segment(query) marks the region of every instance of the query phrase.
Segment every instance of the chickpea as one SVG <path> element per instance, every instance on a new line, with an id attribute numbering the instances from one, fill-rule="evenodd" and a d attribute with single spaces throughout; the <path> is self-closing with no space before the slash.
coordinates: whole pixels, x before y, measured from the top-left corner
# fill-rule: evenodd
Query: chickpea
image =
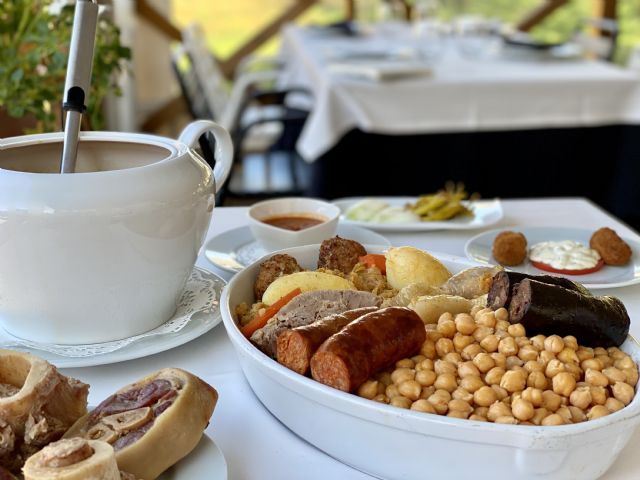
<path id="1" fill-rule="evenodd" d="M 524 345 L 519 349 L 518 353 L 518 357 L 524 362 L 535 361 L 538 357 L 538 352 L 536 348 L 531 345 Z"/>
<path id="2" fill-rule="evenodd" d="M 552 381 L 553 391 L 558 394 L 569 397 L 576 387 L 576 381 L 572 374 L 565 372 L 561 372 L 553 377 Z"/>
<path id="3" fill-rule="evenodd" d="M 574 351 L 578 349 L 578 343 L 576 337 L 571 335 L 570 335 L 563 337 L 564 345 L 565 343 L 565 348 L 569 348 L 574 350 Z"/>
<path id="4" fill-rule="evenodd" d="M 474 317 L 474 320 L 480 310 L 486 310 L 484 309 L 486 308 L 481 305 L 475 305 L 471 308 L 470 313 L 470 315 Z"/>
<path id="5" fill-rule="evenodd" d="M 510 324 L 508 321 L 497 321 L 495 327 L 496 331 L 502 331 L 503 333 L 508 335 L 507 331 Z"/>
<path id="6" fill-rule="evenodd" d="M 385 371 L 378 374 L 378 379 L 383 385 L 387 386 L 393 383 L 391 379 L 391 373 L 387 371 Z"/>
<path id="7" fill-rule="evenodd" d="M 432 394 L 427 400 L 433 407 L 438 414 L 442 415 L 446 413 L 448 409 L 448 403 L 450 399 L 436 393 Z"/>
<path id="8" fill-rule="evenodd" d="M 428 399 L 436 390 L 434 386 L 431 386 L 427 387 L 423 387 L 421 393 L 420 398 L 424 399 Z"/>
<path id="9" fill-rule="evenodd" d="M 629 368 L 637 368 L 633 359 L 627 355 L 623 357 L 615 360 L 614 364 L 616 368 L 618 368 L 623 370 Z"/>
<path id="10" fill-rule="evenodd" d="M 595 358 L 599 360 L 603 366 L 603 368 L 607 368 L 608 367 L 613 366 L 613 359 L 612 359 L 607 355 L 596 355 L 596 357 Z"/>
<path id="11" fill-rule="evenodd" d="M 621 351 L 618 347 L 612 346 L 607 349 L 607 351 L 610 357 L 614 359 L 614 360 L 622 358 L 627 355 L 625 352 Z"/>
<path id="12" fill-rule="evenodd" d="M 434 370 L 434 363 L 432 359 L 429 359 L 427 358 L 423 360 L 420 363 L 421 370 Z"/>
<path id="13" fill-rule="evenodd" d="M 567 406 L 561 406 L 555 413 L 559 415 L 564 419 L 565 423 L 569 424 L 572 423 L 572 416 L 571 412 Z"/>
<path id="14" fill-rule="evenodd" d="M 466 313 L 460 313 L 455 316 L 454 320 L 456 327 L 457 331 L 464 335 L 471 335 L 475 330 L 477 326 L 475 321 L 473 317 Z"/>
<path id="15" fill-rule="evenodd" d="M 385 390 L 385 395 L 390 399 L 400 395 L 397 385 L 394 384 L 388 385 Z"/>
<path id="16" fill-rule="evenodd" d="M 606 401 L 604 405 L 611 413 L 618 411 L 624 408 L 625 404 L 616 398 L 615 397 L 611 397 L 606 399 Z"/>
<path id="17" fill-rule="evenodd" d="M 460 387 L 467 391 L 471 393 L 475 393 L 479 389 L 485 385 L 483 381 L 480 377 L 472 376 L 461 379 L 460 383 Z"/>
<path id="18" fill-rule="evenodd" d="M 482 353 L 483 353 L 483 349 L 482 348 L 479 344 L 475 343 L 473 343 L 464 348 L 461 354 L 462 358 L 466 360 L 472 360 L 477 354 Z"/>
<path id="19" fill-rule="evenodd" d="M 504 368 L 506 367 L 506 357 L 503 353 L 495 352 L 490 354 L 492 359 L 493 359 L 497 367 Z"/>
<path id="20" fill-rule="evenodd" d="M 446 390 L 450 393 L 454 391 L 457 387 L 457 383 L 455 375 L 451 373 L 444 373 L 437 376 L 434 385 L 438 389 Z"/>
<path id="21" fill-rule="evenodd" d="M 575 406 L 570 406 L 566 408 L 568 408 L 571 414 L 571 422 L 574 423 L 579 423 L 587 420 L 585 412 L 581 409 Z"/>
<path id="22" fill-rule="evenodd" d="M 509 398 L 509 392 L 503 388 L 498 385 L 491 385 L 491 388 L 495 391 L 498 398 L 498 400 L 502 401 L 505 400 Z"/>
<path id="23" fill-rule="evenodd" d="M 452 399 L 448 405 L 449 411 L 458 411 L 466 413 L 467 417 L 473 411 L 473 407 L 466 401 L 459 399 Z"/>
<path id="24" fill-rule="evenodd" d="M 490 312 L 483 313 L 476 316 L 476 321 L 477 325 L 486 326 L 486 327 L 495 328 L 496 326 L 496 317 L 494 312 L 488 311 Z"/>
<path id="25" fill-rule="evenodd" d="M 409 380 L 413 380 L 415 377 L 415 370 L 407 368 L 399 368 L 394 370 L 391 375 L 391 379 L 394 384 L 398 384 L 404 381 Z"/>
<path id="26" fill-rule="evenodd" d="M 412 410 L 419 411 L 424 413 L 437 414 L 435 409 L 428 400 L 424 399 L 418 399 L 412 403 L 410 409 Z"/>
<path id="27" fill-rule="evenodd" d="M 443 312 L 438 319 L 438 323 L 446 321 L 453 321 L 454 319 L 454 317 L 452 313 L 450 312 Z"/>
<path id="28" fill-rule="evenodd" d="M 487 407 L 481 406 L 483 407 L 476 407 L 474 410 L 473 414 L 486 418 L 488 413 L 489 408 Z"/>
<path id="29" fill-rule="evenodd" d="M 594 358 L 594 353 L 592 348 L 580 346 L 576 351 L 576 355 L 577 355 L 580 362 L 582 362 L 585 360 Z"/>
<path id="30" fill-rule="evenodd" d="M 603 366 L 599 359 L 593 358 L 589 359 L 587 359 L 582 361 L 580 364 L 581 367 L 585 372 L 590 369 L 593 370 L 597 371 L 601 371 L 603 368 Z"/>
<path id="31" fill-rule="evenodd" d="M 494 334 L 488 335 L 480 341 L 480 345 L 485 351 L 489 352 L 493 352 L 497 351 L 498 347 L 499 341 L 498 337 Z"/>
<path id="32" fill-rule="evenodd" d="M 436 330 L 430 330 L 426 332 L 426 339 L 429 340 L 433 341 L 434 343 L 438 341 L 439 339 L 444 337 L 441 333 Z"/>
<path id="33" fill-rule="evenodd" d="M 397 396 L 390 399 L 390 404 L 396 407 L 407 409 L 411 408 L 412 402 L 409 398 L 408 398 L 401 396 Z"/>
<path id="34" fill-rule="evenodd" d="M 456 365 L 462 361 L 462 358 L 459 352 L 451 352 L 442 357 L 442 360 L 450 362 Z"/>
<path id="35" fill-rule="evenodd" d="M 542 390 L 537 388 L 528 387 L 521 393 L 521 398 L 531 403 L 536 408 L 541 406 L 543 402 Z"/>
<path id="36" fill-rule="evenodd" d="M 465 347 L 474 343 L 475 341 L 473 337 L 467 335 L 463 335 L 457 332 L 453 339 L 453 345 L 457 353 L 458 352 L 462 352 Z"/>
<path id="37" fill-rule="evenodd" d="M 579 363 L 579 359 L 578 358 L 575 350 L 570 348 L 564 348 L 557 356 L 558 360 L 562 361 L 564 363 L 573 363 L 577 364 Z"/>
<path id="38" fill-rule="evenodd" d="M 539 354 L 538 361 L 546 367 L 546 366 L 550 361 L 555 359 L 555 354 L 552 352 L 544 350 L 542 350 Z"/>
<path id="39" fill-rule="evenodd" d="M 471 402 L 473 399 L 473 394 L 460 387 L 457 388 L 457 389 L 452 392 L 452 398 L 455 399 L 463 400 L 467 402 Z"/>
<path id="40" fill-rule="evenodd" d="M 398 369 L 402 368 L 413 369 L 415 368 L 415 363 L 412 359 L 408 358 L 406 358 L 396 362 L 395 367 Z"/>
<path id="41" fill-rule="evenodd" d="M 467 419 L 469 415 L 465 412 L 459 411 L 449 411 L 447 414 L 448 417 L 463 419 Z"/>
<path id="42" fill-rule="evenodd" d="M 513 401 L 511 406 L 513 414 L 513 416 L 519 420 L 526 421 L 531 419 L 534 415 L 534 407 L 531 402 L 522 399 L 518 399 Z"/>
<path id="43" fill-rule="evenodd" d="M 494 312 L 494 313 L 496 320 L 501 321 L 509 321 L 509 316 L 508 311 L 505 307 L 501 307 Z"/>
<path id="44" fill-rule="evenodd" d="M 512 416 L 503 416 L 496 418 L 493 423 L 502 424 L 510 424 L 514 425 L 518 424 L 518 420 Z"/>
<path id="45" fill-rule="evenodd" d="M 576 388 L 570 395 L 569 400 L 571 405 L 575 406 L 584 410 L 591 404 L 592 400 L 591 392 L 590 387 L 581 387 Z"/>
<path id="46" fill-rule="evenodd" d="M 505 369 L 508 370 L 517 370 L 521 369 L 524 370 L 523 365 L 525 364 L 524 363 L 519 357 L 515 356 L 509 356 L 506 360 Z"/>
<path id="47" fill-rule="evenodd" d="M 473 414 L 468 417 L 469 420 L 481 421 L 482 422 L 487 422 L 487 418 L 474 414 Z"/>
<path id="48" fill-rule="evenodd" d="M 414 362 L 416 366 L 417 367 L 420 363 L 426 359 L 426 357 L 422 355 L 419 354 L 412 357 L 411 358 Z"/>
<path id="49" fill-rule="evenodd" d="M 545 370 L 545 375 L 551 379 L 560 373 L 565 372 L 565 367 L 563 363 L 556 359 L 551 359 L 548 363 Z"/>
<path id="50" fill-rule="evenodd" d="M 542 392 L 543 399 L 542 406 L 551 412 L 556 412 L 559 407 L 561 406 L 562 402 L 562 398 L 551 390 L 546 390 Z"/>
<path id="51" fill-rule="evenodd" d="M 623 368 L 622 370 L 624 373 L 626 378 L 624 381 L 632 386 L 635 386 L 638 382 L 638 371 L 636 367 L 631 367 L 633 368 Z"/>
<path id="52" fill-rule="evenodd" d="M 488 353 L 482 352 L 478 354 L 473 358 L 473 363 L 477 368 L 480 372 L 485 373 L 495 366 L 495 362 L 491 356 Z"/>
<path id="53" fill-rule="evenodd" d="M 421 370 L 416 372 L 415 379 L 421 386 L 426 387 L 433 385 L 437 377 L 437 375 L 434 371 L 430 370 Z"/>
<path id="54" fill-rule="evenodd" d="M 507 337 L 500 340 L 498 347 L 498 351 L 506 356 L 517 355 L 519 348 L 515 341 L 513 337 Z"/>
<path id="55" fill-rule="evenodd" d="M 502 377 L 500 382 L 500 386 L 506 390 L 511 393 L 521 391 L 525 389 L 526 383 L 526 376 L 524 371 L 506 371 Z"/>
<path id="56" fill-rule="evenodd" d="M 456 326 L 453 320 L 446 320 L 442 321 L 442 317 L 438 322 L 437 327 L 437 331 L 445 338 L 449 338 L 449 339 L 453 338 L 456 332 Z"/>
<path id="57" fill-rule="evenodd" d="M 441 338 L 436 342 L 435 346 L 437 355 L 441 357 L 449 353 L 454 351 L 454 347 L 453 343 L 451 339 L 445 338 Z"/>
<path id="58" fill-rule="evenodd" d="M 563 417 L 557 414 L 551 414 L 543 419 L 541 423 L 544 426 L 556 426 L 565 424 Z"/>
<path id="59" fill-rule="evenodd" d="M 590 368 L 585 371 L 585 381 L 593 386 L 600 386 L 604 387 L 608 386 L 609 382 L 608 378 L 600 372 L 596 370 Z"/>
<path id="60" fill-rule="evenodd" d="M 426 340 L 423 344 L 420 351 L 420 354 L 424 355 L 426 358 L 431 359 L 435 359 L 437 356 L 437 354 L 434 341 L 428 340 Z"/>
<path id="61" fill-rule="evenodd" d="M 480 372 L 476 366 L 474 365 L 472 361 L 467 361 L 459 364 L 457 372 L 459 377 L 462 378 L 469 376 L 479 376 Z"/>
<path id="62" fill-rule="evenodd" d="M 502 378 L 505 374 L 505 370 L 500 367 L 494 367 L 486 373 L 484 380 L 489 385 L 500 384 Z"/>
<path id="63" fill-rule="evenodd" d="M 565 371 L 569 373 L 573 376 L 576 381 L 578 381 L 582 378 L 583 372 L 581 368 L 575 363 L 566 363 L 565 365 L 564 363 L 565 369 Z"/>
<path id="64" fill-rule="evenodd" d="M 377 390 L 377 394 L 385 394 L 386 389 L 388 385 L 383 384 L 382 382 L 378 381 Z"/>
<path id="65" fill-rule="evenodd" d="M 379 382 L 375 380 L 366 380 L 358 389 L 358 395 L 365 398 L 369 399 L 373 399 L 379 393 L 378 390 Z"/>
<path id="66" fill-rule="evenodd" d="M 440 375 L 444 373 L 457 373 L 457 367 L 455 363 L 450 362 L 443 360 L 436 360 L 434 363 L 434 370 L 436 374 Z"/>
<path id="67" fill-rule="evenodd" d="M 633 399 L 635 393 L 633 387 L 626 383 L 622 382 L 616 382 L 611 388 L 613 395 L 616 399 L 622 402 L 625 406 L 629 404 Z"/>
<path id="68" fill-rule="evenodd" d="M 542 390 L 546 389 L 548 385 L 548 381 L 546 377 L 543 372 L 539 371 L 534 371 L 529 374 L 527 381 L 527 386 L 537 388 Z"/>
<path id="69" fill-rule="evenodd" d="M 609 414 L 610 413 L 608 409 L 604 406 L 602 405 L 595 405 L 588 411 L 586 416 L 590 420 L 591 420 L 605 416 Z"/>
<path id="70" fill-rule="evenodd" d="M 544 335 L 537 335 L 535 336 L 530 338 L 531 342 L 531 343 L 534 347 L 540 351 L 544 350 L 544 342 L 546 338 Z"/>
<path id="71" fill-rule="evenodd" d="M 420 396 L 422 387 L 417 381 L 413 380 L 406 380 L 398 385 L 398 392 L 403 396 L 413 401 L 417 400 Z"/>
<path id="72" fill-rule="evenodd" d="M 535 360 L 528 360 L 524 365 L 524 369 L 528 372 L 530 373 L 534 371 L 543 372 L 546 368 L 541 364 Z"/>
<path id="73" fill-rule="evenodd" d="M 547 337 L 544 342 L 544 346 L 545 350 L 550 351 L 557 354 L 562 351 L 565 347 L 563 339 L 557 335 L 552 335 Z"/>
<path id="74" fill-rule="evenodd" d="M 514 337 L 517 345 L 520 348 L 527 346 L 531 346 L 531 344 L 530 340 L 526 337 L 522 336 L 523 337 Z"/>
<path id="75" fill-rule="evenodd" d="M 487 415 L 488 419 L 495 422 L 497 418 L 506 416 L 510 417 L 514 416 L 513 415 L 510 407 L 504 403 L 499 401 L 493 403 L 489 408 Z"/>
<path id="76" fill-rule="evenodd" d="M 536 408 L 534 411 L 534 416 L 529 420 L 535 425 L 540 425 L 543 419 L 550 415 L 550 412 L 544 408 Z"/>
<path id="77" fill-rule="evenodd" d="M 520 323 L 515 323 L 517 324 L 510 324 L 508 328 L 507 329 L 508 333 L 513 337 L 525 337 L 526 334 L 524 326 Z"/>
<path id="78" fill-rule="evenodd" d="M 599 355 L 603 355 L 608 356 L 608 354 L 607 350 L 602 347 L 598 347 L 594 348 L 594 355 L 599 356 Z"/>
<path id="79" fill-rule="evenodd" d="M 481 325 L 476 328 L 472 335 L 474 339 L 478 342 L 480 342 L 489 335 L 493 334 L 495 329 Z"/>
<path id="80" fill-rule="evenodd" d="M 617 382 L 626 382 L 626 376 L 624 372 L 620 370 L 615 367 L 609 367 L 602 370 L 602 374 L 606 376 L 609 381 L 609 384 L 613 385 Z"/>
<path id="81" fill-rule="evenodd" d="M 476 405 L 483 407 L 488 407 L 498 400 L 498 397 L 496 393 L 490 386 L 484 386 L 479 389 L 473 394 L 473 400 Z"/>
<path id="82" fill-rule="evenodd" d="M 608 392 L 606 388 L 601 386 L 591 386 L 590 391 L 592 398 L 592 404 L 597 405 L 605 405 L 606 400 L 609 396 Z"/>
<path id="83" fill-rule="evenodd" d="M 377 394 L 372 400 L 377 402 L 382 403 L 388 404 L 390 401 L 388 397 L 386 395 L 382 394 Z"/>

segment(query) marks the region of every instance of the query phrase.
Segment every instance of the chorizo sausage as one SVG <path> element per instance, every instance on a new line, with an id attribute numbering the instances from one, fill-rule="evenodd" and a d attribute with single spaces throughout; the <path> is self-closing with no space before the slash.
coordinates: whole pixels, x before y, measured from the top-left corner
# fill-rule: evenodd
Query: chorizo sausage
<path id="1" fill-rule="evenodd" d="M 487 306 L 495 310 L 502 307 L 508 308 L 511 300 L 514 285 L 525 279 L 530 279 L 547 284 L 556 285 L 586 295 L 591 295 L 588 289 L 578 283 L 563 277 L 552 276 L 548 275 L 531 275 L 510 271 L 500 271 L 494 275 L 487 299 Z"/>
<path id="2" fill-rule="evenodd" d="M 311 358 L 321 344 L 328 338 L 339 331 L 348 324 L 363 315 L 377 310 L 377 307 L 364 307 L 337 314 L 330 315 L 307 325 L 286 330 L 279 334 L 277 341 L 277 359 L 279 363 L 302 375 L 308 372 Z"/>
<path id="3" fill-rule="evenodd" d="M 325 341 L 311 359 L 311 369 L 312 377 L 319 382 L 346 392 L 354 391 L 375 372 L 392 364 L 401 359 L 418 353 L 426 338 L 425 326 L 418 314 L 410 309 L 402 307 L 389 307 L 362 316 Z"/>
<path id="4" fill-rule="evenodd" d="M 581 345 L 592 347 L 608 347 L 622 345 L 629 331 L 630 319 L 623 304 L 618 298 L 607 296 L 589 296 L 554 285 L 550 285 L 529 279 L 524 279 L 515 287 L 509 309 L 510 323 L 522 323 L 529 335 L 547 335 L 556 334 L 561 336 L 574 335 Z"/>

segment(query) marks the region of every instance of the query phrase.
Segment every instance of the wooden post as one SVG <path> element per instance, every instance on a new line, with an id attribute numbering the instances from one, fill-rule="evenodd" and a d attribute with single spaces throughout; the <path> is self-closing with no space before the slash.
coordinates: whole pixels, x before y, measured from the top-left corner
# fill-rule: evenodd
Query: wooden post
<path id="1" fill-rule="evenodd" d="M 355 0 L 345 0 L 345 20 L 349 21 L 353 21 L 355 18 Z"/>
<path id="2" fill-rule="evenodd" d="M 162 32 L 170 38 L 178 41 L 182 39 L 181 31 L 176 27 L 163 16 L 157 12 L 155 8 L 148 4 L 146 0 L 137 0 L 136 5 L 136 13 L 149 22 L 156 28 Z"/>
<path id="3" fill-rule="evenodd" d="M 518 30 L 526 32 L 531 30 L 535 26 L 540 23 L 557 9 L 567 3 L 569 0 L 546 0 L 545 2 L 526 15 L 519 23 L 517 26 Z"/>

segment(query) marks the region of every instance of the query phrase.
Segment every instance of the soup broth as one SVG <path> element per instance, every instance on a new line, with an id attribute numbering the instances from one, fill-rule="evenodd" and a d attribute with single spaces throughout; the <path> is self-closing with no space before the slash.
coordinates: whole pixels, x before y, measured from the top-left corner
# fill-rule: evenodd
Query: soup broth
<path id="1" fill-rule="evenodd" d="M 262 222 L 280 228 L 293 231 L 298 231 L 318 225 L 325 222 L 327 219 L 326 217 L 301 214 L 291 214 L 289 215 L 280 215 L 268 217 L 261 220 Z"/>

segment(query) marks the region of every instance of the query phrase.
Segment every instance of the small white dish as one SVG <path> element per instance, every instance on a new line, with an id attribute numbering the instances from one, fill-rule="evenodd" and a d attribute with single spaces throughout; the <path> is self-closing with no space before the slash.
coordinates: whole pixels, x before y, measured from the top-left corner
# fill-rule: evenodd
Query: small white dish
<path id="1" fill-rule="evenodd" d="M 574 240 L 589 246 L 590 237 L 596 231 L 587 229 L 558 227 L 524 227 L 512 226 L 484 232 L 470 239 L 465 246 L 465 252 L 468 258 L 474 261 L 485 264 L 499 264 L 492 256 L 493 241 L 498 233 L 508 230 L 519 232 L 526 237 L 529 249 L 534 244 L 546 241 Z M 599 271 L 585 275 L 565 275 L 553 273 L 553 275 L 562 276 L 580 283 L 589 288 L 598 289 L 616 288 L 640 283 L 640 242 L 624 238 L 633 251 L 631 261 L 625 266 L 610 266 L 606 265 Z M 528 274 L 537 275 L 550 274 L 534 267 L 526 260 L 520 265 L 507 267 L 507 269 Z"/>
<path id="2" fill-rule="evenodd" d="M 445 221 L 405 223 L 379 223 L 347 220 L 343 214 L 349 207 L 366 198 L 375 198 L 383 201 L 392 206 L 402 206 L 416 201 L 418 197 L 350 197 L 336 200 L 332 202 L 342 210 L 341 221 L 346 224 L 359 226 L 382 232 L 416 232 L 438 230 L 466 230 L 482 228 L 495 224 L 503 218 L 503 209 L 499 199 L 470 201 L 466 204 L 474 209 L 474 217 L 459 217 Z"/>
<path id="3" fill-rule="evenodd" d="M 223 454 L 219 448 L 211 438 L 204 434 L 196 447 L 191 453 L 161 475 L 157 480 L 182 480 L 203 479 L 226 480 L 228 477 L 227 465 Z"/>
<path id="4" fill-rule="evenodd" d="M 200 267 L 195 267 L 184 291 L 181 303 L 173 317 L 156 329 L 141 335 L 118 341 L 83 345 L 64 345 L 40 344 L 19 339 L 0 329 L 0 348 L 7 348 L 29 352 L 42 358 L 60 368 L 71 368 L 110 364 L 143 357 L 168 350 L 186 343 L 206 333 L 221 322 L 219 302 L 222 290 L 226 283 L 222 278 Z"/>
<path id="5" fill-rule="evenodd" d="M 210 239 L 205 246 L 205 258 L 215 266 L 227 272 L 237 273 L 258 259 L 272 252 L 265 249 L 257 243 L 248 226 L 245 226 L 226 231 Z M 381 235 L 366 229 L 340 223 L 335 233 L 341 237 L 357 241 L 363 244 L 391 246 L 391 242 Z"/>
<path id="6" fill-rule="evenodd" d="M 335 234 L 340 214 L 340 209 L 331 203 L 317 199 L 298 197 L 291 197 L 261 201 L 250 207 L 247 214 L 250 229 L 254 237 L 263 248 L 273 251 L 303 245 L 319 243 Z M 298 230 L 291 230 L 287 228 L 283 228 L 267 223 L 267 220 L 284 217 L 294 217 L 317 221 L 317 224 Z"/>

